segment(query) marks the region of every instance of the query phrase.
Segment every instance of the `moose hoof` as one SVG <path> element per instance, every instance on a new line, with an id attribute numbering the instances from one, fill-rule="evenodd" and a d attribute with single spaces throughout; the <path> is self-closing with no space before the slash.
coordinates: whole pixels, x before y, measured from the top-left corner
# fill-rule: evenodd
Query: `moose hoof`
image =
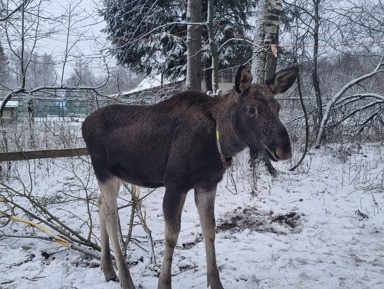
<path id="1" fill-rule="evenodd" d="M 207 287 L 211 288 L 212 289 L 224 289 L 224 288 L 219 278 L 215 276 L 215 277 L 208 278 Z"/>
<path id="2" fill-rule="evenodd" d="M 209 285 L 208 287 L 212 289 L 224 289 L 224 288 L 221 283 L 220 281 L 217 283 L 213 283 L 209 284 Z"/>
<path id="3" fill-rule="evenodd" d="M 116 277 L 112 277 L 106 280 L 108 282 L 112 281 L 115 282 L 119 282 L 119 279 L 115 276 Z"/>

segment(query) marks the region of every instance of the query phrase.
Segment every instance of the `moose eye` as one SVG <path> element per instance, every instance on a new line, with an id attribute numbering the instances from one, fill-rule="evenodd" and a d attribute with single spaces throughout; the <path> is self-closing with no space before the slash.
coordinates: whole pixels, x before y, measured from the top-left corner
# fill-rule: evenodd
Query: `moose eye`
<path id="1" fill-rule="evenodd" d="M 256 108 L 252 106 L 251 105 L 248 109 L 248 116 L 252 117 L 256 117 L 258 113 Z"/>

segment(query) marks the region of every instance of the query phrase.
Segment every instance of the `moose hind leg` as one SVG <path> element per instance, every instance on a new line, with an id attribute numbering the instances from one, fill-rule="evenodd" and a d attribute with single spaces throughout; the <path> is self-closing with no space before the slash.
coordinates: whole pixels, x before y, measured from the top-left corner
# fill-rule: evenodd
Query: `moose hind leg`
<path id="1" fill-rule="evenodd" d="M 113 177 L 103 182 L 99 182 L 99 186 L 101 190 L 101 194 L 99 198 L 99 215 L 100 213 L 102 252 L 101 265 L 107 281 L 116 278 L 113 268 L 110 254 L 109 241 L 110 239 L 116 261 L 118 272 L 119 282 L 124 289 L 135 289 L 131 276 L 121 249 L 118 237 L 118 221 L 117 198 L 121 183 L 119 179 L 115 177 Z"/>
<path id="2" fill-rule="evenodd" d="M 223 289 L 220 279 L 216 261 L 215 244 L 215 226 L 214 207 L 216 191 L 216 187 L 215 187 L 208 190 L 199 188 L 195 189 L 195 201 L 198 211 L 202 230 L 205 241 L 206 252 L 207 270 L 207 286 L 213 289 Z"/>
<path id="3" fill-rule="evenodd" d="M 172 289 L 171 280 L 172 264 L 174 249 L 176 245 L 178 238 L 180 230 L 182 209 L 184 205 L 187 192 L 179 193 L 171 193 L 170 190 L 167 190 L 164 197 L 163 202 L 163 210 L 165 225 L 165 248 L 162 267 L 158 283 L 158 289 Z"/>

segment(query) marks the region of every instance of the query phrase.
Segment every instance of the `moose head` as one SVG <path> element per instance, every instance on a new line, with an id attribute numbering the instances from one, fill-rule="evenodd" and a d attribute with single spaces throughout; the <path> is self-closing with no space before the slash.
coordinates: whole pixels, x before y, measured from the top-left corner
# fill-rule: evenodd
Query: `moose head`
<path id="1" fill-rule="evenodd" d="M 289 159 L 292 155 L 289 137 L 285 127 L 281 122 L 279 118 L 280 105 L 275 98 L 275 95 L 282 93 L 289 89 L 294 82 L 297 76 L 298 68 L 292 68 L 281 70 L 263 84 L 252 83 L 252 77 L 249 66 L 241 66 L 237 72 L 234 89 L 228 92 L 224 97 L 233 97 L 233 108 L 228 117 L 231 117 L 233 129 L 239 139 L 243 141 L 251 150 L 258 151 L 265 151 L 271 160 L 276 161 Z"/>

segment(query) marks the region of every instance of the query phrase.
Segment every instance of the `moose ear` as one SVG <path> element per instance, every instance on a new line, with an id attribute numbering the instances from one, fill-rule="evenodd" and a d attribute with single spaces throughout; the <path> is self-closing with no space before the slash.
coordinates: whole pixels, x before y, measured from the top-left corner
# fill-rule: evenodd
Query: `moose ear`
<path id="1" fill-rule="evenodd" d="M 252 77 L 253 78 L 250 70 L 250 66 L 248 63 L 247 65 L 243 65 L 239 67 L 236 75 L 235 82 L 235 89 L 238 95 L 240 95 L 248 88 L 252 81 Z"/>
<path id="2" fill-rule="evenodd" d="M 288 68 L 280 71 L 275 74 L 274 76 L 267 80 L 265 84 L 270 88 L 274 95 L 276 95 L 284 92 L 288 90 L 292 85 L 295 81 L 299 71 L 299 67 L 291 67 L 293 68 Z"/>

